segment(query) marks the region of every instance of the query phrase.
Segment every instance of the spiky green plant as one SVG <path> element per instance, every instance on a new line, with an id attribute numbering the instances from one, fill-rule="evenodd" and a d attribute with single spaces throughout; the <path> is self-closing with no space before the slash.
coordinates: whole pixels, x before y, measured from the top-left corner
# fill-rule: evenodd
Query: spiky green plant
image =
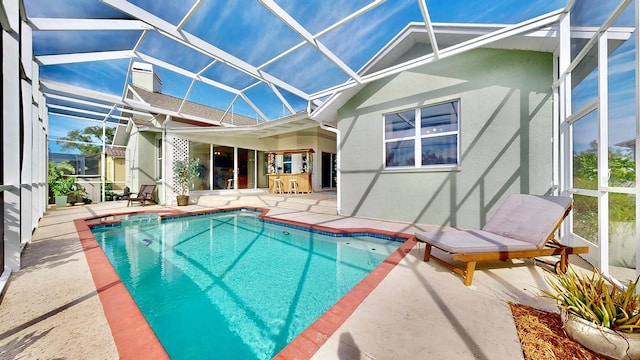
<path id="1" fill-rule="evenodd" d="M 600 271 L 596 269 L 590 274 L 577 272 L 574 268 L 569 267 L 569 271 L 546 278 L 551 290 L 543 290 L 544 296 L 554 300 L 559 307 L 584 319 L 615 331 L 630 333 L 640 333 L 640 294 L 636 294 L 636 287 L 640 277 L 633 281 L 629 280 L 627 284 L 622 288 L 608 282 Z"/>

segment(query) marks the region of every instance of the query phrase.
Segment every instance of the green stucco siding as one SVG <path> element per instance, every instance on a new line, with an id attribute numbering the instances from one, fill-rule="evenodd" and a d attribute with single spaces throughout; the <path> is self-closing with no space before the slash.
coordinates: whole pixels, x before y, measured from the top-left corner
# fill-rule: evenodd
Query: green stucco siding
<path id="1" fill-rule="evenodd" d="M 370 84 L 353 98 L 339 111 L 338 126 L 342 136 L 341 149 L 341 210 L 343 214 L 442 225 L 480 228 L 509 193 L 544 194 L 552 187 L 552 79 L 553 59 L 550 53 L 483 49 L 478 49 L 414 69 Z M 406 171 L 385 170 L 383 157 L 384 145 L 383 114 L 415 108 L 450 100 L 460 100 L 460 148 L 461 166 L 457 169 L 418 169 Z"/>

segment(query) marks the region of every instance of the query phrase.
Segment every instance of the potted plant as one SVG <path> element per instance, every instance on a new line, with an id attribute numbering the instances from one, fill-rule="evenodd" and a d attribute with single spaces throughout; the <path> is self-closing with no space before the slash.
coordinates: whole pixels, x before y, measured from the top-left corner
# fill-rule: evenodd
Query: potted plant
<path id="1" fill-rule="evenodd" d="M 68 202 L 74 205 L 77 203 L 83 202 L 84 204 L 84 200 L 87 194 L 85 190 L 81 185 L 76 182 L 72 185 L 72 189 L 71 190 L 68 194 Z"/>
<path id="2" fill-rule="evenodd" d="M 199 160 L 195 158 L 190 160 L 177 160 L 173 162 L 173 180 L 174 190 L 177 194 L 177 200 L 178 206 L 183 206 L 188 205 L 189 199 L 188 192 L 193 180 L 198 176 Z"/>
<path id="3" fill-rule="evenodd" d="M 66 207 L 68 194 L 72 191 L 75 183 L 75 178 L 67 176 L 74 174 L 75 170 L 69 161 L 63 161 L 57 164 L 50 160 L 48 168 L 48 178 L 49 192 L 55 199 L 56 208 Z"/>
<path id="4" fill-rule="evenodd" d="M 602 273 L 596 268 L 591 274 L 578 272 L 571 267 L 565 272 L 546 278 L 551 290 L 543 290 L 544 295 L 556 302 L 561 310 L 564 330 L 570 338 L 593 351 L 613 359 L 640 359 L 640 294 L 635 293 L 639 277 L 634 281 L 628 281 L 624 287 L 619 287 L 607 281 Z"/>

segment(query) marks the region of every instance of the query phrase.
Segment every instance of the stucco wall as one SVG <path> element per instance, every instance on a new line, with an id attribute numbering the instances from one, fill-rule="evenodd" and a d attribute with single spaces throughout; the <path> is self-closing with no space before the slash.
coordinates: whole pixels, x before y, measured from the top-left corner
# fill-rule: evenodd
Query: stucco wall
<path id="1" fill-rule="evenodd" d="M 126 160 L 128 169 L 127 184 L 130 188 L 132 192 L 137 192 L 142 184 L 156 184 L 156 151 L 155 143 L 156 133 L 146 132 L 140 132 L 135 130 L 131 133 L 127 147 L 126 156 Z"/>
<path id="2" fill-rule="evenodd" d="M 113 189 L 121 193 L 125 186 L 125 158 L 120 158 L 106 157 L 105 165 L 106 171 L 105 176 L 105 180 L 113 183 Z"/>
<path id="3" fill-rule="evenodd" d="M 552 171 L 552 55 L 547 53 L 483 49 L 478 49 L 381 80 L 368 85 L 339 111 L 338 126 L 342 136 L 342 214 L 462 227 L 481 227 L 509 193 L 526 193 L 541 194 L 550 190 Z M 428 170 L 418 169 L 406 171 L 385 170 L 383 156 L 383 114 L 456 99 L 460 99 L 461 168 L 454 170 Z"/>

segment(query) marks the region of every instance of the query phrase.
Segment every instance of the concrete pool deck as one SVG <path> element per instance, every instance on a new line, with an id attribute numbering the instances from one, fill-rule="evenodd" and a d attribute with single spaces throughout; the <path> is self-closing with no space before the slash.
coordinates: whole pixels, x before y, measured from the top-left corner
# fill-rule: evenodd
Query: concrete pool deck
<path id="1" fill-rule="evenodd" d="M 554 310 L 550 303 L 538 296 L 540 288 L 545 288 L 545 270 L 529 261 L 519 261 L 478 267 L 472 287 L 465 287 L 461 278 L 436 263 L 422 261 L 424 246 L 416 245 L 395 265 L 363 299 L 330 336 L 300 340 L 321 344 L 311 344 L 312 354 L 299 347 L 280 354 L 282 359 L 304 358 L 323 359 L 489 359 L 501 358 L 516 359 L 523 357 L 509 305 L 510 301 L 549 310 Z M 145 211 L 200 211 L 215 208 L 250 206 L 267 208 L 269 216 L 284 220 L 340 229 L 367 228 L 390 232 L 411 234 L 434 227 L 427 224 L 412 224 L 335 215 L 335 195 L 324 193 L 289 195 L 277 195 L 257 192 L 240 194 L 233 193 L 202 197 L 197 205 L 182 207 L 144 206 L 127 207 L 124 201 L 95 204 L 47 211 L 22 255 L 22 269 L 12 275 L 0 306 L 0 359 L 26 358 L 115 359 L 132 356 L 119 352 L 99 294 L 113 285 L 96 287 L 73 220 L 102 214 Z M 138 358 L 156 358 L 148 354 L 138 354 Z"/>

